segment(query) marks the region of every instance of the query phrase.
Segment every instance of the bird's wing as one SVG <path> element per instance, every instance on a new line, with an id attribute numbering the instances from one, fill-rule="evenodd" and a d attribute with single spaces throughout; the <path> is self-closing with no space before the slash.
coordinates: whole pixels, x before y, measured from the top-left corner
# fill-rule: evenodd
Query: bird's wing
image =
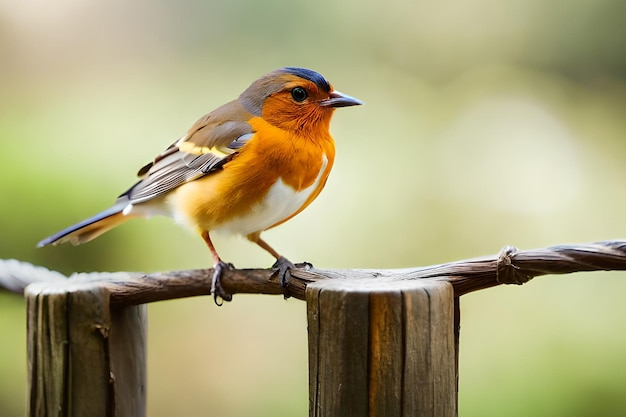
<path id="1" fill-rule="evenodd" d="M 237 99 L 221 107 L 201 118 L 190 128 L 187 134 L 173 144 L 151 162 L 140 169 L 138 175 L 141 179 L 128 190 L 119 196 L 118 200 L 124 200 L 131 204 L 141 203 L 162 195 L 185 183 L 196 179 L 220 169 L 237 154 L 238 150 L 253 136 L 253 130 L 247 121 L 252 115 L 245 110 Z"/>

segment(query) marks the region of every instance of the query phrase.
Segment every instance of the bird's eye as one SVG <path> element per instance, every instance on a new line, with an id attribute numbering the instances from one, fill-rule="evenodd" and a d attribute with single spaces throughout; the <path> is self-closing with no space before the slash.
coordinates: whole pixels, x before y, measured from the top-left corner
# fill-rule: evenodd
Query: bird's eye
<path id="1" fill-rule="evenodd" d="M 300 103 L 307 99 L 308 95 L 305 89 L 300 87 L 295 87 L 291 92 L 292 97 L 295 101 Z"/>

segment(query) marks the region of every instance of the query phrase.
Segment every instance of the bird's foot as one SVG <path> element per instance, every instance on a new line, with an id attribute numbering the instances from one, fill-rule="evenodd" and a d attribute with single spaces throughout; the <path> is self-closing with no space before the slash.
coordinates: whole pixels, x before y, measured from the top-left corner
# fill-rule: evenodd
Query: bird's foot
<path id="1" fill-rule="evenodd" d="M 272 267 L 278 274 L 280 286 L 284 289 L 284 294 L 285 300 L 291 296 L 289 292 L 288 286 L 288 282 L 291 275 L 290 270 L 296 268 L 300 268 L 309 269 L 313 267 L 310 263 L 306 262 L 294 264 L 286 258 L 281 256 L 272 266 Z"/>
<path id="2" fill-rule="evenodd" d="M 232 295 L 223 288 L 221 284 L 221 277 L 224 270 L 233 269 L 235 266 L 229 263 L 228 264 L 220 260 L 214 267 L 214 273 L 212 279 L 211 290 L 211 294 L 213 294 L 214 301 L 217 306 L 221 306 L 224 301 L 229 302 L 232 300 Z"/>

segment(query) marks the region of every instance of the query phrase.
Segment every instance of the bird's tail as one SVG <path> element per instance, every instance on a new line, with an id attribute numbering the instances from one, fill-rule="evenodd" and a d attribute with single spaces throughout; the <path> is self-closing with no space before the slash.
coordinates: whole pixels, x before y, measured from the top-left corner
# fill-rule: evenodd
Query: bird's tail
<path id="1" fill-rule="evenodd" d="M 42 247 L 48 245 L 55 245 L 68 242 L 77 245 L 88 242 L 135 216 L 131 215 L 124 215 L 123 210 L 125 205 L 117 204 L 93 216 L 44 239 L 37 244 L 37 247 Z"/>

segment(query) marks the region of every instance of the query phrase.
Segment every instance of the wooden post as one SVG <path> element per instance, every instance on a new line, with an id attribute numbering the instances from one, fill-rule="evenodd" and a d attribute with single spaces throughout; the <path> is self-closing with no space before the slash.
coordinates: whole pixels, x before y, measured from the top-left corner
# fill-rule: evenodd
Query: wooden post
<path id="1" fill-rule="evenodd" d="M 394 281 L 388 280 L 369 281 L 345 279 L 321 281 L 308 286 L 306 292 L 309 333 L 309 378 L 310 396 L 309 417 L 352 416 L 356 417 L 377 416 L 406 416 L 451 417 L 456 415 L 456 383 L 454 325 L 454 297 L 452 284 L 434 280 Z"/>
<path id="2" fill-rule="evenodd" d="M 29 285 L 25 291 L 28 315 L 28 416 L 33 417 L 65 416 L 70 417 L 108 417 L 145 416 L 145 362 L 146 314 L 145 306 L 111 307 L 109 300 L 109 290 L 97 283 L 76 283 L 68 280 L 53 283 L 45 282 Z"/>

